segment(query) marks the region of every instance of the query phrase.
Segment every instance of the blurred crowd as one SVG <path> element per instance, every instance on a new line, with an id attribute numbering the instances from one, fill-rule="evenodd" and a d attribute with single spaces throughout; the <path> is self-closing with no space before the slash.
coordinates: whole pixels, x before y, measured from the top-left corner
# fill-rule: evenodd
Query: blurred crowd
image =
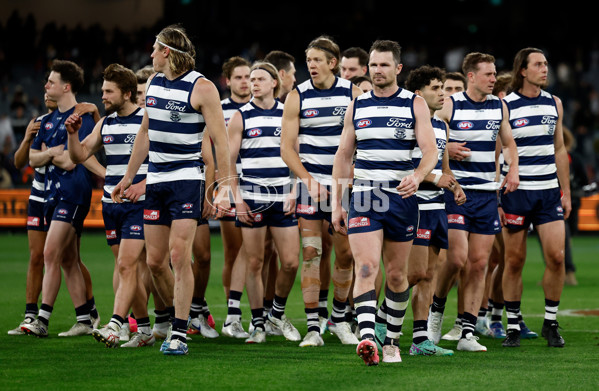
<path id="1" fill-rule="evenodd" d="M 32 15 L 23 16 L 14 11 L 4 24 L 0 23 L 0 35 L 7 38 L 0 41 L 0 188 L 30 187 L 32 171 L 28 168 L 21 171 L 14 168 L 11 157 L 23 138 L 27 125 L 31 119 L 45 112 L 43 104 L 43 87 L 49 66 L 53 59 L 67 59 L 78 63 L 85 71 L 86 83 L 77 100 L 96 103 L 102 115 L 101 94 L 102 72 L 106 65 L 116 62 L 135 70 L 151 63 L 150 55 L 155 33 L 165 26 L 164 21 L 128 34 L 119 30 L 107 30 L 97 24 L 87 28 L 77 27 L 72 29 L 52 23 L 39 26 Z M 548 91 L 560 97 L 564 103 L 564 123 L 573 135 L 571 151 L 574 160 L 582 162 L 582 172 L 586 177 L 581 185 L 599 180 L 599 43 L 580 49 L 585 52 L 579 57 L 559 57 L 546 48 L 551 69 L 551 80 Z M 210 42 L 197 42 L 196 68 L 216 84 L 225 99 L 226 86 L 220 72 L 222 62 L 231 55 L 241 55 L 251 61 L 261 59 L 266 52 L 273 49 L 285 50 L 296 56 L 298 68 L 297 83 L 303 82 L 309 77 L 305 68 L 300 65 L 304 47 L 267 47 L 262 43 L 249 39 L 244 49 L 240 50 L 238 40 L 229 48 Z M 459 70 L 463 56 L 470 51 L 486 51 L 497 56 L 497 68 L 500 73 L 511 68 L 511 58 L 493 52 L 493 48 L 470 47 L 459 43 L 440 54 L 435 46 L 428 51 L 423 45 L 404 46 L 402 56 L 404 67 L 401 77 L 408 74 L 409 70 L 427 63 L 443 67 L 450 71 Z M 359 46 L 363 42 L 356 42 L 348 46 Z"/>

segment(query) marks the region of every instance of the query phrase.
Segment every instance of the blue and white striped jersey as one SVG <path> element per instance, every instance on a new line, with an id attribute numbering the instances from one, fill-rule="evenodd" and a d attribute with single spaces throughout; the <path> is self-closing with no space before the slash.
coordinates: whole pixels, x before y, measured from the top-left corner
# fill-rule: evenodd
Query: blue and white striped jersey
<path id="1" fill-rule="evenodd" d="M 115 186 L 119 183 L 126 172 L 134 142 L 142 122 L 145 111 L 143 108 L 139 108 L 131 114 L 127 116 L 121 117 L 114 113 L 106 117 L 102 126 L 101 131 L 102 142 L 105 150 L 107 167 L 102 202 L 108 203 L 112 203 L 111 194 Z M 133 180 L 134 184 L 144 180 L 146 177 L 148 166 L 148 159 L 146 158 Z M 140 197 L 139 201 L 145 200 L 145 195 Z"/>
<path id="2" fill-rule="evenodd" d="M 205 76 L 195 71 L 189 71 L 173 80 L 168 80 L 164 74 L 158 73 L 151 81 L 146 94 L 146 109 L 149 119 L 148 135 L 150 140 L 147 184 L 151 184 L 181 180 L 198 180 L 203 179 L 203 163 L 201 159 L 201 150 L 205 123 L 203 115 L 191 106 L 190 99 L 196 81 Z"/>
<path id="3" fill-rule="evenodd" d="M 429 182 L 422 182 L 416 194 L 420 210 L 445 209 L 444 196 L 444 190 Z M 445 122 L 441 120 L 435 115 L 431 119 L 435 135 L 438 152 L 438 161 L 435 167 L 430 173 L 437 175 L 442 175 L 442 160 L 446 149 L 447 137 L 447 127 Z M 417 144 L 412 155 L 415 168 L 418 166 L 422 157 L 422 152 Z"/>
<path id="4" fill-rule="evenodd" d="M 230 98 L 225 98 L 227 99 L 221 100 L 221 105 L 223 112 L 225 120 L 225 124 L 227 127 L 230 120 L 234 113 L 242 107 L 248 103 L 239 103 L 234 101 Z M 242 172 L 241 171 L 241 164 L 239 156 L 236 165 L 236 170 L 237 174 L 241 177 Z"/>
<path id="5" fill-rule="evenodd" d="M 449 123 L 449 142 L 466 142 L 465 146 L 471 150 L 471 155 L 460 161 L 449 159 L 450 167 L 462 188 L 472 190 L 493 191 L 497 190 L 499 184 L 495 181 L 496 173 L 495 153 L 497 136 L 503 116 L 502 101 L 494 95 L 487 95 L 486 100 L 482 102 L 476 102 L 469 98 L 465 92 L 459 92 L 452 95 L 453 107 L 452 117 Z"/>
<path id="6" fill-rule="evenodd" d="M 277 100 L 274 107 L 266 110 L 258 107 L 253 102 L 249 102 L 240 109 L 243 120 L 243 127 L 240 154 L 242 170 L 242 175 L 240 182 L 243 198 L 257 201 L 272 202 L 283 202 L 291 187 L 290 170 L 281 158 L 280 147 L 281 124 L 284 105 Z"/>
<path id="7" fill-rule="evenodd" d="M 332 172 L 334 156 L 338 148 L 343 127 L 344 116 L 348 106 L 352 99 L 352 82 L 337 77 L 331 89 L 323 90 L 315 88 L 311 79 L 300 84 L 297 88 L 300 98 L 300 125 L 298 137 L 299 143 L 299 156 L 303 165 L 313 178 L 323 185 L 330 185 L 332 181 Z"/>
<path id="8" fill-rule="evenodd" d="M 362 191 L 377 188 L 397 194 L 396 188 L 404 177 L 413 173 L 414 169 L 412 154 L 416 143 L 415 134 L 415 121 L 413 109 L 415 94 L 407 90 L 400 88 L 391 97 L 377 97 L 371 91 L 356 98 L 354 105 L 353 122 L 355 130 L 357 149 L 354 173 L 353 191 Z"/>
<path id="9" fill-rule="evenodd" d="M 46 171 L 47 167 L 47 166 L 34 168 L 34 174 L 29 200 L 44 203 L 46 202 L 46 196 L 45 183 Z M 41 122 L 51 113 L 48 113 L 43 115 L 36 118 L 34 122 Z M 37 138 L 39 135 L 39 131 L 38 133 Z"/>
<path id="10" fill-rule="evenodd" d="M 528 98 L 516 92 L 510 94 L 504 98 L 509 111 L 509 120 L 513 136 L 517 146 L 519 161 L 519 175 L 520 183 L 518 188 L 524 190 L 539 190 L 555 188 L 559 186 L 555 161 L 554 135 L 558 117 L 558 113 L 555 101 L 552 95 L 542 90 L 540 96 L 533 98 Z M 504 163 L 501 174 L 506 175 L 509 169 L 508 165 Z"/>

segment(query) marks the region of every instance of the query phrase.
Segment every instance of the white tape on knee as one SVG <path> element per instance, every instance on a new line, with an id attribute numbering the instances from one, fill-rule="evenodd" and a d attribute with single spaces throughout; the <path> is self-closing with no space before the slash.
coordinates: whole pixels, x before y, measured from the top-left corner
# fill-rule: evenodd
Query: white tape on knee
<path id="1" fill-rule="evenodd" d="M 322 254 L 322 238 L 319 236 L 316 236 L 312 237 L 302 237 L 302 247 L 304 248 L 311 247 L 315 249 L 319 258 Z"/>

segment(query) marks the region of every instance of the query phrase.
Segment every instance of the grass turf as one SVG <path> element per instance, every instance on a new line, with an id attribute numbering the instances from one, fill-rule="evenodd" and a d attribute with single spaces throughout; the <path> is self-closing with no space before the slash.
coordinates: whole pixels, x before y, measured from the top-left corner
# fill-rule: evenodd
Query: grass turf
<path id="1" fill-rule="evenodd" d="M 137 349 L 107 349 L 91 337 L 59 338 L 57 333 L 68 329 L 74 322 L 74 310 L 63 282 L 50 323 L 50 338 L 42 339 L 26 336 L 8 336 L 5 332 L 17 326 L 23 317 L 25 283 L 28 255 L 26 234 L 2 232 L 0 236 L 0 287 L 0 306 L 3 314 L 0 318 L 0 390 L 41 389 L 145 389 L 236 389 L 295 390 L 383 388 L 450 390 L 475 387 L 487 390 L 540 389 L 599 389 L 599 316 L 573 316 L 572 311 L 599 309 L 597 294 L 599 239 L 592 236 L 575 236 L 573 246 L 579 286 L 565 286 L 558 317 L 566 344 L 564 349 L 548 348 L 544 339 L 524 340 L 520 349 L 501 348 L 501 341 L 481 338 L 489 351 L 485 353 L 457 353 L 452 357 L 410 357 L 408 351 L 411 343 L 412 313 L 408 311 L 404 324 L 404 335 L 400 341 L 403 363 L 367 368 L 355 354 L 355 347 L 341 345 L 337 338 L 329 334 L 324 336 L 325 347 L 303 349 L 281 337 L 269 337 L 266 345 L 245 345 L 242 341 L 221 337 L 212 341 L 195 335 L 189 345 L 189 355 L 185 357 L 166 357 L 158 352 L 158 347 Z M 82 258 L 91 272 L 97 306 L 104 323 L 110 319 L 113 303 L 112 280 L 113 257 L 101 233 L 85 232 L 82 238 Z M 524 289 L 522 311 L 529 327 L 540 334 L 544 305 L 542 288 L 536 285 L 542 276 L 543 264 L 537 238 L 529 238 L 528 257 L 523 279 Z M 226 305 L 220 277 L 223 260 L 221 236 L 212 235 L 212 270 L 206 296 L 219 331 L 226 314 Z M 298 275 L 287 306 L 287 315 L 304 336 L 306 329 Z M 451 329 L 456 315 L 455 288 L 449 295 L 443 331 Z M 245 328 L 250 316 L 245 293 L 242 302 Z M 455 342 L 441 341 L 440 346 L 455 349 Z"/>

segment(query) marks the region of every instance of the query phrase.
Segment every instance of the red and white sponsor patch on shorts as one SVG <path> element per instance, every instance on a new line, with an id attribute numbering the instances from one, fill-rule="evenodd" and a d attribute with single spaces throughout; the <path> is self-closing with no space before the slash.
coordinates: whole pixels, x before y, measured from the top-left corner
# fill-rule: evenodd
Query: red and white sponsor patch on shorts
<path id="1" fill-rule="evenodd" d="M 298 204 L 296 209 L 296 213 L 301 214 L 303 214 L 312 215 L 316 213 L 316 209 L 314 206 L 308 205 Z"/>
<path id="2" fill-rule="evenodd" d="M 28 216 L 27 221 L 27 226 L 32 226 L 39 227 L 40 223 L 40 217 Z"/>
<path id="3" fill-rule="evenodd" d="M 144 213 L 143 216 L 144 220 L 158 220 L 160 216 L 160 212 L 157 210 L 150 210 L 144 209 Z"/>
<path id="4" fill-rule="evenodd" d="M 525 222 L 525 218 L 526 217 L 518 215 L 505 213 L 506 222 L 509 224 L 522 226 Z"/>
<path id="5" fill-rule="evenodd" d="M 109 239 L 116 239 L 117 237 L 116 230 L 106 230 L 106 238 Z"/>
<path id="6" fill-rule="evenodd" d="M 464 225 L 465 224 L 465 220 L 463 215 L 455 214 L 449 214 L 447 215 L 448 221 L 448 223 L 452 224 L 460 224 Z"/>
<path id="7" fill-rule="evenodd" d="M 418 229 L 417 232 L 417 238 L 419 239 L 430 240 L 431 238 L 431 230 L 427 229 Z"/>
<path id="8" fill-rule="evenodd" d="M 366 217 L 354 217 L 349 220 L 349 228 L 354 228 L 365 227 L 370 226 L 370 219 Z"/>

